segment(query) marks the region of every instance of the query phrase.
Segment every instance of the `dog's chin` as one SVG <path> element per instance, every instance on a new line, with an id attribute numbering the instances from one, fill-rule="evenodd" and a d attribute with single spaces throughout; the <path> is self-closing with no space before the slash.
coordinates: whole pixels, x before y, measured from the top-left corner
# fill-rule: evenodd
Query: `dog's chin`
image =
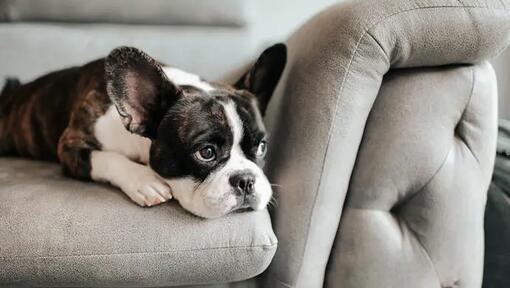
<path id="1" fill-rule="evenodd" d="M 255 210 L 263 210 L 268 204 L 272 195 L 271 187 L 267 179 L 261 179 L 255 183 L 255 193 L 250 195 L 242 196 L 237 195 L 233 189 L 227 183 L 224 185 L 209 185 L 205 184 L 207 181 L 200 183 L 191 178 L 181 178 L 177 179 L 166 179 L 172 190 L 174 199 L 178 200 L 181 206 L 186 210 L 191 213 L 204 218 L 218 218 L 237 210 L 249 208 Z"/>

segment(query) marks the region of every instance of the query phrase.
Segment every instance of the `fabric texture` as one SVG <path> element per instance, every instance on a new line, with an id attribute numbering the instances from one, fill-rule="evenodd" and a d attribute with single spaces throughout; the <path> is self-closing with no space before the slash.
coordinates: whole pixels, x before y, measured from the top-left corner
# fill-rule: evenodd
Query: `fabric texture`
<path id="1" fill-rule="evenodd" d="M 2 285 L 26 286 L 65 287 L 79 286 L 83 287 L 96 286 L 138 287 L 167 286 L 230 282 L 251 278 L 265 270 L 275 253 L 277 243 L 267 211 L 235 213 L 223 218 L 212 220 L 205 220 L 187 213 L 175 202 L 150 208 L 141 208 L 134 204 L 120 191 L 105 185 L 75 181 L 62 176 L 58 165 L 18 159 L 3 159 L 0 163 L 0 281 Z"/>
<path id="2" fill-rule="evenodd" d="M 135 0 L 89 0 L 85 1 L 75 0 L 0 0 L 0 21 L 11 22 L 36 21 L 43 22 L 82 22 L 94 23 L 98 22 L 138 24 L 154 24 L 167 25 L 171 24 L 233 26 L 243 26 L 247 21 L 247 14 L 245 9 L 246 1 L 238 0 L 148 0 L 141 1 Z"/>
<path id="3" fill-rule="evenodd" d="M 384 256 L 385 251 L 370 255 L 355 255 L 346 250 L 335 250 L 330 260 L 333 244 L 337 240 L 339 248 L 349 238 L 345 238 L 363 223 L 373 223 L 373 229 L 366 227 L 367 238 L 377 230 L 377 212 L 363 222 L 364 214 L 354 217 L 351 210 L 343 211 L 348 188 L 352 187 L 351 176 L 365 129 L 365 124 L 381 87 L 383 77 L 390 69 L 476 63 L 493 58 L 508 45 L 510 33 L 510 2 L 497 0 L 481 1 L 415 1 L 376 0 L 345 2 L 331 7 L 304 24 L 289 40 L 289 62 L 275 98 L 268 108 L 267 121 L 273 145 L 269 151 L 267 165 L 272 183 L 278 184 L 277 193 L 279 205 L 273 214 L 274 227 L 279 240 L 279 248 L 267 274 L 268 287 L 323 287 L 324 280 L 329 287 L 370 287 L 371 282 L 357 282 L 347 276 L 350 272 L 361 277 L 347 266 L 349 257 L 367 257 L 366 261 Z M 466 114 L 469 124 L 460 126 L 464 139 L 480 157 L 480 164 L 469 162 L 477 178 L 475 194 L 468 204 L 476 208 L 472 238 L 478 239 L 459 243 L 465 248 L 462 253 L 473 253 L 475 262 L 469 265 L 456 261 L 434 262 L 426 268 L 437 268 L 439 273 L 427 282 L 432 287 L 466 281 L 466 287 L 474 287 L 481 284 L 483 203 L 492 168 L 495 137 L 495 111 L 487 110 L 488 115 Z M 432 155 L 418 153 L 429 169 L 439 169 L 437 159 L 448 155 L 442 149 L 453 147 L 455 123 L 435 123 L 439 126 L 429 127 L 433 131 L 451 127 L 449 142 L 429 143 L 438 150 L 428 150 Z M 433 222 L 436 227 L 440 211 L 425 206 L 415 214 L 423 223 Z M 454 93 L 457 87 L 446 85 L 451 93 L 436 101 L 460 101 L 469 95 L 469 91 L 464 94 Z M 423 245 L 436 246 L 444 236 L 428 230 L 432 235 L 419 235 L 418 239 L 431 240 Z M 495 107 L 493 91 L 479 92 L 480 99 L 488 99 L 487 109 Z M 396 237 L 406 231 L 404 226 L 392 225 L 387 232 Z M 390 279 L 399 271 L 389 269 L 372 271 Z M 418 184 L 411 174 L 403 174 L 398 181 Z M 488 128 L 486 138 L 476 141 L 480 125 Z M 425 177 L 431 170 L 421 171 L 416 165 L 416 176 Z M 394 125 L 403 125 L 409 120 L 402 116 Z M 480 68 L 489 74 L 477 73 L 490 78 L 492 73 L 490 68 Z M 467 106 L 465 102 L 458 102 L 458 112 Z M 388 210 L 401 201 L 387 202 Z M 374 161 L 366 173 L 382 163 Z M 339 226 L 342 212 L 348 219 Z M 462 85 L 472 83 L 471 78 L 466 78 Z M 374 196 L 367 196 L 367 206 Z M 454 151 L 450 157 L 466 150 Z M 484 105 L 472 105 L 478 110 Z M 458 252 L 459 259 L 467 255 Z M 371 132 L 385 134 L 385 130 Z M 345 277 L 333 277 L 339 273 Z M 424 87 L 423 92 L 433 88 Z"/>

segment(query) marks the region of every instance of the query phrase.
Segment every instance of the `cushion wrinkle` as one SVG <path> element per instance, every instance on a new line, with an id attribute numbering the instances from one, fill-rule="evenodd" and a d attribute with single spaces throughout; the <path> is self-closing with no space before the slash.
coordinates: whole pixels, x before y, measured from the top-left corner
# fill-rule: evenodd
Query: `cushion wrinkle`
<path id="1" fill-rule="evenodd" d="M 440 164 L 436 170 L 424 184 L 418 189 L 414 192 L 408 192 L 408 196 L 401 200 L 396 203 L 395 204 L 390 210 L 390 212 L 395 214 L 398 215 L 399 213 L 400 208 L 405 206 L 406 204 L 410 202 L 427 188 L 428 186 L 440 172 L 441 170 L 445 165 L 450 155 L 453 151 L 453 147 L 454 143 L 452 143 L 452 147 L 448 150 Z"/>
<path id="2" fill-rule="evenodd" d="M 389 63 L 391 62 L 391 58 L 388 54 L 386 50 L 384 48 L 382 44 L 379 39 L 378 39 L 369 31 L 367 31 L 368 36 L 370 36 L 374 41 L 377 45 L 380 51 L 382 52 L 386 59 L 385 60 Z"/>
<path id="3" fill-rule="evenodd" d="M 200 251 L 228 250 L 244 250 L 242 249 L 251 250 L 255 250 L 260 248 L 264 250 L 270 250 L 276 248 L 277 244 L 276 243 L 271 245 L 263 245 L 241 246 L 216 247 L 206 248 L 184 249 L 178 249 L 166 251 L 151 251 L 137 252 L 109 253 L 87 254 L 81 254 L 59 255 L 27 255 L 5 256 L 0 256 L 0 259 L 19 258 L 32 258 L 36 259 L 39 258 L 43 259 L 46 258 L 50 259 L 55 258 L 78 257 L 114 256 L 135 255 L 149 255 L 170 254 L 183 252 Z"/>
<path id="4" fill-rule="evenodd" d="M 436 276 L 438 281 L 439 287 L 442 287 L 442 284 L 440 274 L 436 267 L 436 266 L 432 260 L 432 259 L 428 250 L 420 239 L 420 238 L 417 232 L 411 228 L 411 227 L 407 222 L 405 218 L 399 215 L 396 215 L 392 213 L 397 220 L 401 220 L 398 222 L 405 226 L 414 238 L 419 245 L 419 248 L 422 249 L 423 253 L 426 257 L 427 261 L 434 272 Z M 404 229 L 402 228 L 401 227 L 402 234 Z M 440 166 L 443 167 L 444 163 Z M 437 171 L 439 172 L 441 168 Z"/>
<path id="5" fill-rule="evenodd" d="M 459 138 L 463 144 L 464 143 L 475 159 L 480 165 L 479 159 L 463 137 L 461 133 L 458 132 L 458 128 L 461 123 L 464 119 L 466 112 L 471 104 L 475 88 L 476 75 L 474 66 L 470 66 L 471 74 L 471 89 L 469 95 L 468 100 L 462 114 L 460 118 L 455 126 L 453 136 Z M 407 193 L 409 196 L 403 199 L 397 203 L 395 205 L 391 210 L 398 214 L 399 207 L 406 205 L 410 201 L 418 194 L 425 190 L 430 183 L 437 175 L 445 164 L 448 158 L 450 153 L 452 153 L 454 143 L 452 143 L 452 146 L 445 155 L 444 159 L 438 167 L 438 168 L 424 184 L 418 189 L 414 192 Z"/>
<path id="6" fill-rule="evenodd" d="M 471 147 L 461 131 L 461 125 L 465 125 L 466 121 L 465 118 L 468 108 L 471 104 L 473 98 L 474 90 L 475 92 L 476 74 L 475 70 L 472 66 L 471 70 L 472 72 L 472 83 L 471 90 L 467 105 L 463 112 L 460 119 L 455 127 L 454 134 L 457 136 L 470 152 L 471 154 L 475 159 L 478 164 L 481 164 L 479 158 L 475 153 L 472 147 Z"/>
<path id="7" fill-rule="evenodd" d="M 427 261 L 434 272 L 436 276 L 438 281 L 439 287 L 442 287 L 441 283 L 442 283 L 439 271 L 437 270 L 436 266 L 432 260 L 432 259 L 428 250 L 423 243 L 418 235 L 418 233 L 414 230 L 411 227 L 407 222 L 405 218 L 399 215 L 394 216 L 399 219 L 401 223 L 405 226 L 414 238 L 419 245 L 419 248 L 422 249 L 423 253 L 426 257 Z M 440 166 L 443 167 L 444 163 Z M 440 168 L 437 172 L 439 172 Z"/>

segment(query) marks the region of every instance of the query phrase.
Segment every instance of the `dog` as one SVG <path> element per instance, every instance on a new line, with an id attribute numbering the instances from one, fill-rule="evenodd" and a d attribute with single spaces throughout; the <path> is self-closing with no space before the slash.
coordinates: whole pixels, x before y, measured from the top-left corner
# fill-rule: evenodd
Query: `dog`
<path id="1" fill-rule="evenodd" d="M 189 212 L 205 218 L 219 217 L 241 208 L 264 209 L 272 197 L 271 185 L 261 169 L 267 148 L 266 132 L 262 119 L 269 101 L 285 67 L 287 53 L 285 44 L 275 44 L 264 51 L 252 67 L 234 85 L 206 82 L 196 75 L 163 65 L 142 51 L 132 47 L 118 47 L 106 57 L 81 66 L 53 72 L 26 84 L 10 78 L 0 95 L 0 155 L 13 155 L 60 162 L 65 175 L 78 179 L 106 182 L 118 187 L 133 201 L 141 206 L 154 206 L 174 198 Z"/>

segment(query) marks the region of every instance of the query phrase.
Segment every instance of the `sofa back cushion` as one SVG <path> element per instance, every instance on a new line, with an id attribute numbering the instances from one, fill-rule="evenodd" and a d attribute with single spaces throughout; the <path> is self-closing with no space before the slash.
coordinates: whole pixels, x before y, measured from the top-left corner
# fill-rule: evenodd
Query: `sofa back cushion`
<path id="1" fill-rule="evenodd" d="M 480 287 L 482 280 L 483 252 L 483 214 L 493 161 L 496 136 L 496 80 L 491 66 L 485 63 L 474 66 L 470 65 L 393 70 L 385 76 L 381 89 L 368 119 L 352 176 L 339 229 L 330 260 L 326 279 L 327 287 L 408 287 L 412 283 L 412 287 Z"/>
<path id="2" fill-rule="evenodd" d="M 142 1 L 134 0 L 89 0 L 85 1 L 71 0 L 0 0 L 0 22 L 38 21 L 45 22 L 95 22 L 168 25 L 172 24 L 187 25 L 243 26 L 246 22 L 245 1 L 241 0 L 149 0 Z"/>

